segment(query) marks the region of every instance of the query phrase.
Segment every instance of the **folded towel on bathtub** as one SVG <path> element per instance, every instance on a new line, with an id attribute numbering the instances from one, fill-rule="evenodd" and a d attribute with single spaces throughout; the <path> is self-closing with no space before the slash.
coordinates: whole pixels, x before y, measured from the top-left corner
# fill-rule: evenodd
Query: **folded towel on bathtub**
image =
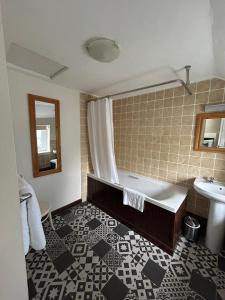
<path id="1" fill-rule="evenodd" d="M 144 208 L 145 195 L 144 194 L 137 191 L 131 189 L 127 187 L 124 187 L 123 190 L 123 203 L 124 205 L 128 205 L 142 212 L 143 212 Z"/>

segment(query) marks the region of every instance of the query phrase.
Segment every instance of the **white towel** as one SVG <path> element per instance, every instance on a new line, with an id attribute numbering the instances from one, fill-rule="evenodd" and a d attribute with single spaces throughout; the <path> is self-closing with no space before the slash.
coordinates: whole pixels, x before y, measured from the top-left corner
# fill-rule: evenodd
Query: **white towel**
<path id="1" fill-rule="evenodd" d="M 20 205 L 20 213 L 21 217 L 22 231 L 23 238 L 24 254 L 26 255 L 28 253 L 30 244 L 30 239 L 28 223 L 27 218 L 27 210 L 26 201 L 23 201 Z"/>
<path id="2" fill-rule="evenodd" d="M 124 205 L 128 205 L 142 212 L 143 212 L 144 208 L 145 195 L 144 194 L 137 191 L 131 189 L 127 187 L 124 187 L 123 190 L 123 203 Z"/>
<path id="3" fill-rule="evenodd" d="M 27 223 L 29 228 L 29 232 L 30 246 L 35 250 L 39 250 L 44 249 L 46 245 L 46 241 L 44 231 L 42 226 L 40 209 L 36 195 L 31 185 L 27 183 L 25 179 L 23 177 L 19 176 L 18 177 L 19 189 L 19 193 L 20 195 L 28 193 L 32 193 L 32 197 L 27 200 Z M 24 247 L 24 251 L 26 254 L 27 244 L 27 238 L 25 220 L 23 220 L 23 228 L 24 232 L 23 236 L 25 240 L 24 241 L 25 249 Z M 23 219 L 24 217 L 24 210 L 23 212 Z"/>

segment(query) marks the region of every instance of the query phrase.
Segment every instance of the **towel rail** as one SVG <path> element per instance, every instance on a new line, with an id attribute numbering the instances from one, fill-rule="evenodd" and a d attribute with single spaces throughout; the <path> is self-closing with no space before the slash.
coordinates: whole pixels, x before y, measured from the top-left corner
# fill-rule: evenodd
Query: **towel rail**
<path id="1" fill-rule="evenodd" d="M 20 203 L 21 203 L 31 198 L 32 196 L 32 194 L 30 193 L 27 193 L 20 195 Z"/>

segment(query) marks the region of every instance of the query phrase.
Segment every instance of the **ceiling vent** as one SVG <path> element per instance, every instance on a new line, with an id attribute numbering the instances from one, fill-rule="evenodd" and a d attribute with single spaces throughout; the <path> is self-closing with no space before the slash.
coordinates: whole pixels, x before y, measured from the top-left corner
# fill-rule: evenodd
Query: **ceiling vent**
<path id="1" fill-rule="evenodd" d="M 12 42 L 7 53 L 6 59 L 8 63 L 12 64 L 21 68 L 44 75 L 52 79 L 68 69 L 69 68 L 56 62 L 31 50 L 25 48 L 18 45 Z"/>

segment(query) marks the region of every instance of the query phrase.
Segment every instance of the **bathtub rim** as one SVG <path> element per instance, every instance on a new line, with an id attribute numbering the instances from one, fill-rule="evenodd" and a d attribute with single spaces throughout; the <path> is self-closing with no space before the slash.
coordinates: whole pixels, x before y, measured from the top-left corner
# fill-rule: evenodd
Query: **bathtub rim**
<path id="1" fill-rule="evenodd" d="M 175 186 L 177 190 L 184 194 L 183 195 L 179 195 L 181 199 L 177 200 L 179 203 L 175 206 L 170 206 L 164 202 L 166 201 L 164 200 L 157 200 L 150 197 L 146 195 L 146 199 L 145 201 L 162 208 L 173 213 L 176 213 L 179 209 L 187 197 L 188 193 L 188 189 L 184 187 L 171 183 L 168 184 L 170 184 L 173 186 Z M 95 179 L 99 181 L 117 189 L 123 191 L 123 186 L 119 184 L 113 183 L 105 179 L 98 177 L 92 173 L 88 173 L 87 176 L 91 178 Z M 151 179 L 160 183 L 168 183 L 168 182 L 149 177 L 145 176 L 135 173 L 121 169 L 119 170 L 125 172 L 130 175 L 137 176 L 140 178 L 147 179 Z"/>

